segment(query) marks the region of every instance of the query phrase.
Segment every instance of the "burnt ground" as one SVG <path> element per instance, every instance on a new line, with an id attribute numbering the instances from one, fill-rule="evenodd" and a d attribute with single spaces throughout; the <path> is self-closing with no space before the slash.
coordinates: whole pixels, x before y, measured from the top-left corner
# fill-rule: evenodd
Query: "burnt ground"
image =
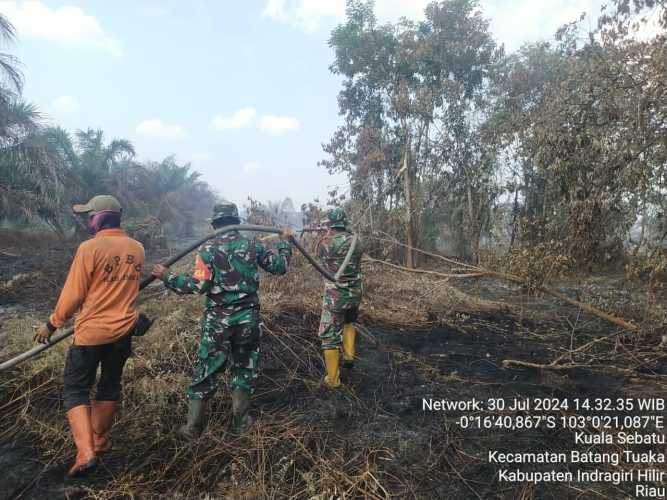
<path id="1" fill-rule="evenodd" d="M 422 398 L 462 400 L 471 399 L 530 397 L 622 397 L 633 384 L 628 377 L 576 370 L 561 374 L 541 370 L 501 368 L 501 360 L 508 358 L 533 359 L 543 350 L 538 342 L 490 331 L 471 335 L 445 329 L 405 332 L 377 328 L 369 330 L 381 345 L 377 346 L 362 337 L 359 343 L 360 356 L 353 371 L 343 376 L 347 388 L 338 394 L 321 391 L 298 379 L 282 391 L 270 390 L 270 380 L 280 376 L 281 366 L 266 367 L 255 404 L 261 413 L 258 425 L 279 415 L 294 415 L 300 423 L 318 432 L 332 433 L 331 439 L 351 456 L 362 446 L 376 448 L 384 476 L 399 478 L 393 486 L 390 480 L 383 485 L 386 491 L 400 498 L 510 498 L 530 492 L 532 498 L 595 498 L 588 487 L 609 498 L 625 498 L 631 490 L 601 485 L 579 485 L 580 491 L 561 485 L 542 485 L 535 487 L 498 483 L 494 481 L 495 469 L 486 462 L 489 448 L 503 451 L 565 451 L 572 448 L 572 433 L 546 430 L 513 432 L 500 430 L 488 431 L 459 430 L 454 422 L 458 412 L 446 413 L 422 410 Z M 53 456 L 37 441 L 22 433 L 20 440 L 3 443 L 0 448 L 0 465 L 3 470 L 0 498 L 62 498 L 85 497 L 91 491 L 75 486 L 64 486 L 61 478 L 71 451 L 66 449 L 63 456 Z M 103 459 L 103 469 L 90 485 L 94 488 L 135 467 L 143 471 L 146 462 L 177 453 L 178 448 L 160 449 L 160 443 L 127 442 L 122 436 L 116 436 L 116 451 Z M 55 390 L 44 395 L 45 411 L 59 411 L 59 393 Z M 216 412 L 223 420 L 229 412 L 228 402 L 221 396 Z M 190 467 L 187 458 L 180 458 L 179 466 Z M 156 489 L 154 493 L 168 494 L 168 487 Z M 183 417 L 177 415 L 169 424 L 176 425 Z M 196 454 L 196 445 L 188 452 Z"/>
<path id="2" fill-rule="evenodd" d="M 0 498 L 112 498 L 117 497 L 210 498 L 335 498 L 340 497 L 397 498 L 506 499 L 626 498 L 634 496 L 632 485 L 588 484 L 538 484 L 498 483 L 496 466 L 488 464 L 488 451 L 565 451 L 573 449 L 573 432 L 561 430 L 463 430 L 455 422 L 462 413 L 423 410 L 423 399 L 480 400 L 495 398 L 663 397 L 667 372 L 665 357 L 655 356 L 628 372 L 578 368 L 560 371 L 503 367 L 506 358 L 546 364 L 573 346 L 581 346 L 590 339 L 612 334 L 612 338 L 596 347 L 600 362 L 583 361 L 596 365 L 605 364 L 618 349 L 627 350 L 629 357 L 641 355 L 608 325 L 545 298 L 525 299 L 515 290 L 486 281 L 473 289 L 484 297 L 520 302 L 524 312 L 518 317 L 461 317 L 447 326 L 413 329 L 360 321 L 367 331 L 358 336 L 358 359 L 353 370 L 343 372 L 344 389 L 333 394 L 318 387 L 322 368 L 313 331 L 317 318 L 300 309 L 286 310 L 269 322 L 263 345 L 265 360 L 254 401 L 258 421 L 253 432 L 239 438 L 228 433 L 230 402 L 222 389 L 213 404 L 207 431 L 195 444 L 184 444 L 174 437 L 173 428 L 181 423 L 185 412 L 179 388 L 168 394 L 163 406 L 144 400 L 140 385 L 147 380 L 157 384 L 172 371 L 188 372 L 187 358 L 175 366 L 165 354 L 145 364 L 137 363 L 126 370 L 123 408 L 114 432 L 114 451 L 102 458 L 102 469 L 87 483 L 63 484 L 62 477 L 74 451 L 61 430 L 52 432 L 38 428 L 62 418 L 59 367 L 28 374 L 17 371 L 0 376 Z M 137 358 L 155 357 L 140 341 L 134 344 Z M 16 398 L 28 386 L 32 394 L 28 402 Z M 539 467 L 525 466 L 521 470 L 545 470 Z M 556 470 L 567 470 L 568 465 L 556 465 Z M 255 483 L 242 482 L 252 476 Z"/>
<path id="3" fill-rule="evenodd" d="M 74 248 L 55 247 L 42 249 L 37 252 L 28 252 L 24 249 L 13 249 L 3 252 L 0 247 L 0 309 L 0 313 L 10 310 L 21 310 L 44 309 L 45 302 L 54 303 L 58 292 L 66 277 L 69 265 L 74 255 Z"/>

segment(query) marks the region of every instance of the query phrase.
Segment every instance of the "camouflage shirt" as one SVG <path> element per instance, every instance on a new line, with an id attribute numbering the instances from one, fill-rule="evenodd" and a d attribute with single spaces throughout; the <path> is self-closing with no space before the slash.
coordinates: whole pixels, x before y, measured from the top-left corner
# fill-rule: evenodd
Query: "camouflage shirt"
<path id="1" fill-rule="evenodd" d="M 354 236 L 351 232 L 344 230 L 338 231 L 334 230 L 326 235 L 320 243 L 318 247 L 318 255 L 324 266 L 330 273 L 335 275 L 339 270 L 348 252 Z M 328 282 L 327 287 L 335 287 L 339 289 L 357 290 L 361 293 L 362 287 L 363 275 L 361 269 L 361 260 L 363 252 L 361 242 L 358 238 L 354 251 L 349 263 L 339 279 L 338 285 Z"/>
<path id="2" fill-rule="evenodd" d="M 219 308 L 229 315 L 237 311 L 259 306 L 258 292 L 259 286 L 259 273 L 258 266 L 271 273 L 279 275 L 286 273 L 292 253 L 290 245 L 282 241 L 278 243 L 275 250 L 269 249 L 262 243 L 254 238 L 245 237 L 236 230 L 204 243 L 198 250 L 194 272 L 191 276 L 170 272 L 166 274 L 163 281 L 167 287 L 180 294 L 198 293 L 207 295 L 205 307 L 209 309 Z"/>

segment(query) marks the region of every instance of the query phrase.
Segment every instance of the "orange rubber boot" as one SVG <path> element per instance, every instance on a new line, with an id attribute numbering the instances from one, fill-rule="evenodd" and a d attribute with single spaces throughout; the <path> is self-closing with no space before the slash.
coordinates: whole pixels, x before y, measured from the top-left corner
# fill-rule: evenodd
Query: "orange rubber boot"
<path id="1" fill-rule="evenodd" d="M 91 403 L 91 414 L 94 445 L 94 449 L 96 454 L 108 452 L 112 449 L 112 443 L 110 437 L 110 430 L 113 424 L 116 405 L 116 401 L 107 401 L 93 400 Z"/>
<path id="2" fill-rule="evenodd" d="M 94 448 L 93 435 L 93 431 L 91 419 L 91 408 L 87 405 L 80 405 L 69 410 L 66 414 L 69 422 L 74 442 L 77 449 L 77 453 L 75 462 L 66 475 L 71 478 L 83 476 L 93 471 L 97 465 L 97 460 Z"/>

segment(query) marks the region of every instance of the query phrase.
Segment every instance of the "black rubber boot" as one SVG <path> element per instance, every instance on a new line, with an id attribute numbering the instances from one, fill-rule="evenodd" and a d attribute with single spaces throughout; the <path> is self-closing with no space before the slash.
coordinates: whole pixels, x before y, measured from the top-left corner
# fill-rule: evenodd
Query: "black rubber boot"
<path id="1" fill-rule="evenodd" d="M 233 413 L 231 431 L 235 434 L 244 434 L 254 422 L 253 417 L 249 414 L 250 404 L 250 395 L 245 391 L 239 388 L 235 388 L 232 393 L 232 407 Z"/>
<path id="2" fill-rule="evenodd" d="M 206 400 L 189 399 L 188 402 L 188 415 L 186 424 L 179 428 L 178 433 L 182 436 L 188 439 L 196 439 L 201 433 L 203 429 L 203 422 L 206 406 Z"/>

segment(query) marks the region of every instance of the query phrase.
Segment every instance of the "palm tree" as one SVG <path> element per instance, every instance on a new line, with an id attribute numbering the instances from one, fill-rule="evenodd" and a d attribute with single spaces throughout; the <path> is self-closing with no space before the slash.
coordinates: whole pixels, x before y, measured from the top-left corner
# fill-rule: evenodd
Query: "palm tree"
<path id="1" fill-rule="evenodd" d="M 15 144 L 0 149 L 0 218 L 9 218 L 15 220 L 27 220 L 38 219 L 50 226 L 59 233 L 63 233 L 61 224 L 63 216 L 66 212 L 62 209 L 66 198 L 66 186 L 71 185 L 71 158 L 67 153 L 70 148 L 62 135 L 62 129 L 44 128 L 30 133 Z"/>
<path id="2" fill-rule="evenodd" d="M 69 169 L 67 162 L 71 159 L 55 146 L 54 138 L 62 132 L 51 129 L 44 129 L 41 124 L 41 115 L 34 105 L 24 102 L 20 98 L 23 82 L 23 75 L 18 68 L 19 62 L 14 56 L 6 53 L 0 53 L 0 218 L 25 219 L 40 219 L 61 233 L 60 218 L 60 210 Z M 11 42 L 15 41 L 15 30 L 6 17 L 0 15 L 0 41 Z"/>
<path id="3" fill-rule="evenodd" d="M 150 180 L 144 185 L 148 190 L 142 198 L 149 204 L 148 210 L 155 214 L 159 220 L 172 226 L 173 232 L 179 236 L 192 237 L 196 221 L 203 219 L 210 210 L 214 202 L 214 196 L 207 184 L 201 180 L 201 174 L 193 170 L 190 163 L 179 165 L 172 155 L 159 162 L 149 162 L 146 167 Z"/>
<path id="4" fill-rule="evenodd" d="M 26 105 L 17 105 L 16 101 L 21 92 L 23 84 L 23 76 L 18 67 L 20 62 L 12 55 L 4 52 L 0 52 L 0 147 L 5 146 L 14 137 L 32 128 L 35 124 L 38 117 L 34 108 Z M 0 42 L 11 43 L 15 40 L 15 31 L 13 25 L 0 13 Z"/>
<path id="5" fill-rule="evenodd" d="M 94 165 L 108 174 L 117 162 L 127 159 L 135 158 L 135 149 L 131 142 L 125 139 L 114 139 L 107 145 L 104 144 L 104 132 L 100 129 L 96 129 L 88 128 L 86 131 L 80 130 L 76 133 L 79 148 L 82 159 L 91 159 Z"/>
<path id="6" fill-rule="evenodd" d="M 104 190 L 114 169 L 120 168 L 125 166 L 134 159 L 136 153 L 134 147 L 130 141 L 123 139 L 115 139 L 108 144 L 104 144 L 104 134 L 102 130 L 89 128 L 85 131 L 81 130 L 76 132 L 78 158 L 74 168 L 82 183 L 82 188 L 86 195 L 90 196 Z"/>

